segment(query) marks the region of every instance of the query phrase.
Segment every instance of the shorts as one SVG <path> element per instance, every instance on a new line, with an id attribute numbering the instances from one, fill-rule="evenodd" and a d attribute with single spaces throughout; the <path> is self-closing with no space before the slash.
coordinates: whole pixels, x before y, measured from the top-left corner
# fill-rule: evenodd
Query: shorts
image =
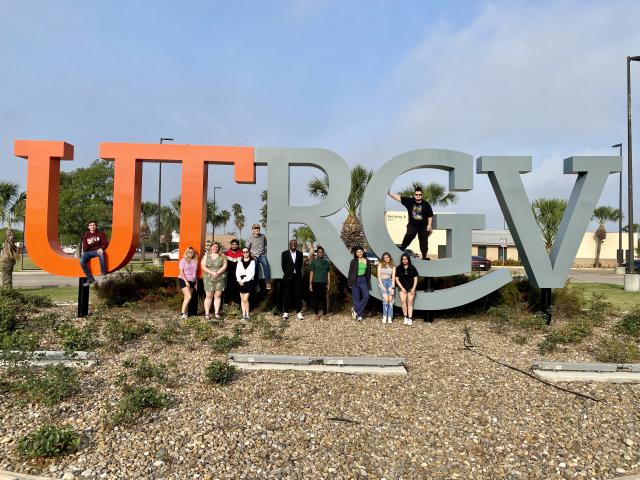
<path id="1" fill-rule="evenodd" d="M 183 279 L 179 278 L 178 281 L 180 288 L 181 289 L 182 289 L 188 286 Z M 192 288 L 192 289 L 196 287 L 196 282 L 194 281 L 189 281 L 188 283 L 190 288 Z"/>
<path id="2" fill-rule="evenodd" d="M 255 285 L 253 280 L 246 282 L 242 285 L 238 285 L 238 291 L 241 293 L 251 293 L 253 290 Z"/>
<path id="3" fill-rule="evenodd" d="M 395 292 L 391 277 L 386 279 L 382 279 L 383 288 L 380 289 L 382 295 L 393 295 Z"/>

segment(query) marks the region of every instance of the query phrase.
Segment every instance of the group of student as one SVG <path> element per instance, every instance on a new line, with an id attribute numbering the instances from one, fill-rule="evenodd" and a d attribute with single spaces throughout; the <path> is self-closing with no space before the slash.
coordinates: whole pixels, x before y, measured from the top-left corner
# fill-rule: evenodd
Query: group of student
<path id="1" fill-rule="evenodd" d="M 270 267 L 266 257 L 267 238 L 260 231 L 260 225 L 252 225 L 252 235 L 240 250 L 238 240 L 232 240 L 229 248 L 223 255 L 219 242 L 213 242 L 200 260 L 192 247 L 187 248 L 179 264 L 179 284 L 184 297 L 181 312 L 181 318 L 188 318 L 188 306 L 197 287 L 197 273 L 199 267 L 203 273 L 205 319 L 211 319 L 211 308 L 213 304 L 213 318 L 220 319 L 223 292 L 227 291 L 226 297 L 232 301 L 236 288 L 239 296 L 243 320 L 249 320 L 250 308 L 249 296 L 257 286 L 258 269 L 262 268 L 266 288 L 270 289 Z M 392 323 L 395 291 L 398 287 L 405 325 L 412 325 L 413 305 L 418 275 L 409 255 L 403 254 L 397 268 L 390 254 L 385 251 L 378 266 L 377 276 L 383 300 L 383 323 Z M 303 253 L 297 249 L 297 240 L 291 239 L 287 250 L 281 253 L 281 263 L 283 277 L 279 301 L 283 318 L 288 318 L 290 307 L 294 305 L 297 319 L 303 320 L 302 293 L 305 263 Z M 353 303 L 351 311 L 353 319 L 361 321 L 368 301 L 371 287 L 371 263 L 365 258 L 363 247 L 356 247 L 349 269 L 348 285 L 351 290 Z M 316 256 L 305 266 L 309 272 L 308 287 L 311 305 L 317 318 L 327 314 L 327 293 L 331 281 L 330 264 L 322 247 L 318 247 Z"/>

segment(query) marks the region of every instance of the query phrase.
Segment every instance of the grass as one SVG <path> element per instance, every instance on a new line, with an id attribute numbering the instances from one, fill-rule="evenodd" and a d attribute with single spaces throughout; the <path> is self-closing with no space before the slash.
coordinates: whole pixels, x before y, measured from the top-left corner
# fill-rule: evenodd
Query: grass
<path id="1" fill-rule="evenodd" d="M 19 257 L 14 267 L 14 271 L 18 272 L 23 271 L 30 271 L 35 270 L 39 271 L 42 269 L 34 263 L 28 255 L 24 255 L 24 258 Z M 132 267 L 134 271 L 140 271 L 144 269 L 144 265 L 151 265 L 152 262 L 150 255 L 144 263 L 138 260 L 134 260 L 130 261 L 128 265 Z"/>
<path id="2" fill-rule="evenodd" d="M 19 289 L 20 292 L 27 296 L 40 295 L 45 295 L 50 297 L 55 302 L 63 302 L 65 303 L 77 301 L 78 295 L 78 286 L 62 286 L 60 287 L 33 288 Z M 95 297 L 94 295 L 90 295 L 90 300 Z"/>
<path id="3" fill-rule="evenodd" d="M 615 309 L 622 311 L 629 311 L 631 310 L 640 303 L 640 295 L 636 292 L 625 292 L 623 286 L 619 285 L 600 283 L 572 283 L 571 288 L 579 289 L 583 290 L 586 298 L 590 297 L 592 293 L 602 293 L 606 296 L 606 300 L 612 304 Z"/>

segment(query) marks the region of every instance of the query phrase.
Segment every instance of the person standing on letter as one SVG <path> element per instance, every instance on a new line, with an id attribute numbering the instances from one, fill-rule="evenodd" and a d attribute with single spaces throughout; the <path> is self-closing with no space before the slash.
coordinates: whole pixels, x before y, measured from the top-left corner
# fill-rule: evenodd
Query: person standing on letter
<path id="1" fill-rule="evenodd" d="M 417 188 L 414 192 L 414 197 L 401 197 L 399 194 L 388 192 L 388 195 L 397 201 L 401 202 L 408 212 L 408 222 L 406 232 L 401 244 L 400 249 L 404 251 L 417 235 L 419 240 L 420 249 L 423 259 L 429 260 L 427 256 L 428 248 L 428 237 L 432 231 L 432 227 L 433 211 L 431 205 L 423 199 L 423 193 L 421 189 Z"/>

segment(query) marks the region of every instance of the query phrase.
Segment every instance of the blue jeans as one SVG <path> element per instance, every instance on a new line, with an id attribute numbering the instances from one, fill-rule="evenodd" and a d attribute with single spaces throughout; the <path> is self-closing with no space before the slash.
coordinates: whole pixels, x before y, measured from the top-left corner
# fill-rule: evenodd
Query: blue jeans
<path id="1" fill-rule="evenodd" d="M 361 317 L 366 307 L 369 297 L 369 290 L 365 276 L 360 276 L 360 275 L 356 277 L 356 283 L 352 287 L 352 295 L 353 307 L 358 317 Z"/>
<path id="2" fill-rule="evenodd" d="M 81 257 L 80 262 L 81 267 L 85 274 L 86 278 L 94 278 L 89 268 L 88 263 L 92 258 L 98 257 L 100 262 L 101 274 L 106 275 L 107 271 L 104 254 L 100 254 L 95 250 L 91 250 L 83 253 Z"/>
<path id="3" fill-rule="evenodd" d="M 388 296 L 394 293 L 394 289 L 392 279 L 388 278 L 389 279 L 382 279 L 383 288 L 380 289 L 383 297 L 383 315 L 386 317 L 393 317 L 393 303 L 386 303 L 384 300 L 384 295 Z"/>
<path id="4" fill-rule="evenodd" d="M 264 280 L 268 282 L 271 280 L 271 275 L 270 266 L 266 255 L 259 255 L 256 259 L 257 263 L 262 267 L 263 275 Z"/>

